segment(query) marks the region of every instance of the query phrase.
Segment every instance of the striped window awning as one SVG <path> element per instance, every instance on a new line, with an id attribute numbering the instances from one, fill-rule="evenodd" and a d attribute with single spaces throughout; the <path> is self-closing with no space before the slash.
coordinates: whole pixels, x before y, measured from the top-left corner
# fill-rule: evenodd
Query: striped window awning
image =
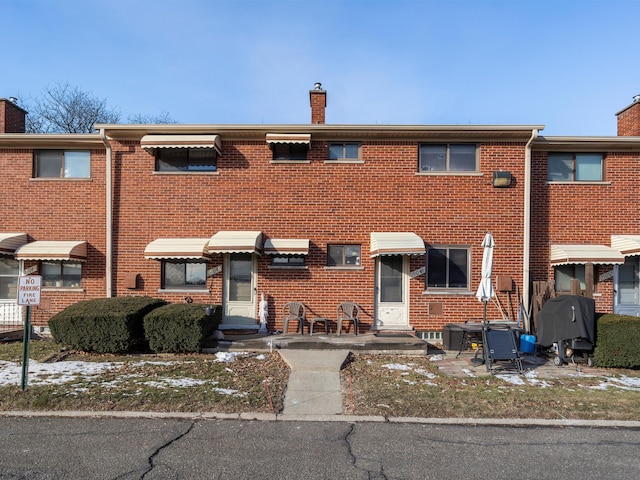
<path id="1" fill-rule="evenodd" d="M 0 255 L 13 255 L 18 248 L 27 243 L 27 234 L 23 233 L 0 233 Z"/>
<path id="2" fill-rule="evenodd" d="M 595 264 L 624 264 L 624 257 L 619 250 L 603 245 L 583 245 L 552 245 L 550 250 L 550 264 L 555 265 L 582 264 L 592 263 Z"/>
<path id="3" fill-rule="evenodd" d="M 374 232 L 370 234 L 370 256 L 373 257 L 385 255 L 422 255 L 426 253 L 424 242 L 417 234 L 410 232 Z"/>
<path id="4" fill-rule="evenodd" d="M 202 259 L 208 256 L 208 246 L 209 238 L 158 238 L 147 245 L 144 252 L 145 258 L 158 260 L 169 259 L 180 259 L 189 260 Z"/>
<path id="5" fill-rule="evenodd" d="M 640 255 L 640 235 L 611 235 L 611 247 L 619 251 L 622 255 L 627 256 Z"/>
<path id="6" fill-rule="evenodd" d="M 16 259 L 23 260 L 31 260 L 44 261 L 48 260 L 61 261 L 68 261 L 72 260 L 79 261 L 86 261 L 87 257 L 87 241 L 35 241 L 26 244 L 17 249 L 15 253 Z"/>
<path id="7" fill-rule="evenodd" d="M 209 253 L 250 253 L 259 252 L 261 248 L 261 231 L 220 231 L 213 235 L 209 240 L 208 249 Z"/>
<path id="8" fill-rule="evenodd" d="M 264 253 L 270 255 L 279 255 L 283 256 L 296 255 L 308 255 L 309 247 L 309 239 L 267 239 L 264 244 Z"/>
<path id="9" fill-rule="evenodd" d="M 311 134 L 290 134 L 270 133 L 266 133 L 266 141 L 268 145 L 280 143 L 295 144 L 304 144 L 309 145 L 311 141 Z"/>
<path id="10" fill-rule="evenodd" d="M 141 147 L 149 153 L 154 154 L 156 149 L 163 148 L 184 148 L 191 149 L 208 148 L 215 149 L 219 154 L 221 151 L 221 141 L 219 135 L 146 135 L 140 140 Z"/>

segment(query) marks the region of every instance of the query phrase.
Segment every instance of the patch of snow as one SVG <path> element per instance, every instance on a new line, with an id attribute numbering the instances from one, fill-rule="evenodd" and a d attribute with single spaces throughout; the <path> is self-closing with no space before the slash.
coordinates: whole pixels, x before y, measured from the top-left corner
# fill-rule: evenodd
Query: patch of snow
<path id="1" fill-rule="evenodd" d="M 396 370 L 409 371 L 413 369 L 408 365 L 395 363 L 396 364 L 386 364 L 381 366 L 390 370 Z"/>
<path id="2" fill-rule="evenodd" d="M 154 386 L 158 388 L 167 388 L 171 387 L 176 388 L 187 388 L 208 383 L 207 381 L 185 377 L 183 378 L 162 378 L 156 381 L 152 381 L 142 382 L 142 384 L 149 386 Z"/>
<path id="3" fill-rule="evenodd" d="M 428 378 L 432 379 L 437 377 L 437 375 L 428 371 L 424 369 L 419 368 L 414 370 L 415 372 Z"/>
<path id="4" fill-rule="evenodd" d="M 123 363 L 109 362 L 91 362 L 67 361 L 52 363 L 42 363 L 29 359 L 28 380 L 30 385 L 55 384 L 61 384 L 82 379 L 87 380 L 104 373 L 119 368 Z M 0 361 L 0 386 L 15 384 L 20 384 L 22 376 L 22 366 L 16 363 Z"/>
<path id="5" fill-rule="evenodd" d="M 495 377 L 512 384 L 515 385 L 524 385 L 525 383 L 524 379 L 517 375 L 501 374 L 494 374 Z"/>
<path id="6" fill-rule="evenodd" d="M 468 369 L 463 369 L 465 368 L 461 369 L 463 373 L 465 373 L 467 376 L 475 378 L 476 377 L 475 373 Z"/>
<path id="7" fill-rule="evenodd" d="M 444 356 L 440 354 L 436 354 L 438 355 L 432 355 L 429 359 L 430 361 L 435 362 L 440 361 L 444 359 Z"/>
<path id="8" fill-rule="evenodd" d="M 266 358 L 267 357 L 263 354 L 260 354 L 255 357 L 256 360 L 265 360 Z"/>
<path id="9" fill-rule="evenodd" d="M 245 352 L 218 352 L 214 355 L 216 356 L 216 360 L 214 361 L 221 362 L 234 362 L 236 357 L 241 356 L 245 356 L 248 354 Z"/>

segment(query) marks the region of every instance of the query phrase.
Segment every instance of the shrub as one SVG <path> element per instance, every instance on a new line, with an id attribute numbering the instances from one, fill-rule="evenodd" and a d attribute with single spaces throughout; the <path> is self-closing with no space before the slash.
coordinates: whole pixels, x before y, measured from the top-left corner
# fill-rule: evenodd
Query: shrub
<path id="1" fill-rule="evenodd" d="M 154 310 L 147 314 L 144 319 L 144 331 L 151 350 L 156 352 L 173 353 L 200 352 L 205 338 L 212 335 L 220 321 L 222 308 L 216 308 L 212 314 L 208 315 L 206 311 L 207 305 L 190 303 L 192 304 L 169 304 Z"/>
<path id="2" fill-rule="evenodd" d="M 144 348 L 145 344 L 143 325 L 143 319 L 146 314 L 154 309 L 166 304 L 163 300 L 146 297 L 119 297 L 115 298 L 104 298 L 82 301 L 72 305 L 52 317 L 49 322 L 52 335 L 55 341 L 70 348 L 87 352 L 118 353 Z"/>
<path id="3" fill-rule="evenodd" d="M 594 352 L 594 364 L 599 367 L 636 368 L 640 367 L 640 318 L 632 316 L 628 316 L 612 314 L 607 314 L 599 318 L 597 322 L 597 340 Z"/>

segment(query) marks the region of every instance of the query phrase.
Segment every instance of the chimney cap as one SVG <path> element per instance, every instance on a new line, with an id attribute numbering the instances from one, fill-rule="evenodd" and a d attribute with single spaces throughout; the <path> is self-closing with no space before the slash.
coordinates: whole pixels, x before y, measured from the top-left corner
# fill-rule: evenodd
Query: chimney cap
<path id="1" fill-rule="evenodd" d="M 322 91 L 322 84 L 320 82 L 316 82 L 314 85 L 314 90 L 320 91 L 321 89 Z"/>
<path id="2" fill-rule="evenodd" d="M 17 104 L 18 102 L 18 98 L 11 96 L 10 98 L 9 96 L 9 101 L 14 104 Z"/>
<path id="3" fill-rule="evenodd" d="M 633 96 L 633 102 L 636 103 L 640 103 L 640 94 Z"/>

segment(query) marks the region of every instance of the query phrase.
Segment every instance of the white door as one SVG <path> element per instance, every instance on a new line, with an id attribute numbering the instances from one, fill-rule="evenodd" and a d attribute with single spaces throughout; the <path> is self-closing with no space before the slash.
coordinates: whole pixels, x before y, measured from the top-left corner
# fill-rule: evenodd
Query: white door
<path id="1" fill-rule="evenodd" d="M 224 315 L 222 320 L 223 326 L 252 326 L 257 325 L 256 318 L 256 264 L 255 255 L 251 253 L 233 253 L 225 255 L 223 268 L 224 272 Z"/>
<path id="2" fill-rule="evenodd" d="M 377 329 L 405 330 L 409 328 L 408 309 L 408 300 L 409 256 L 381 256 L 376 259 L 376 317 L 375 324 Z"/>

